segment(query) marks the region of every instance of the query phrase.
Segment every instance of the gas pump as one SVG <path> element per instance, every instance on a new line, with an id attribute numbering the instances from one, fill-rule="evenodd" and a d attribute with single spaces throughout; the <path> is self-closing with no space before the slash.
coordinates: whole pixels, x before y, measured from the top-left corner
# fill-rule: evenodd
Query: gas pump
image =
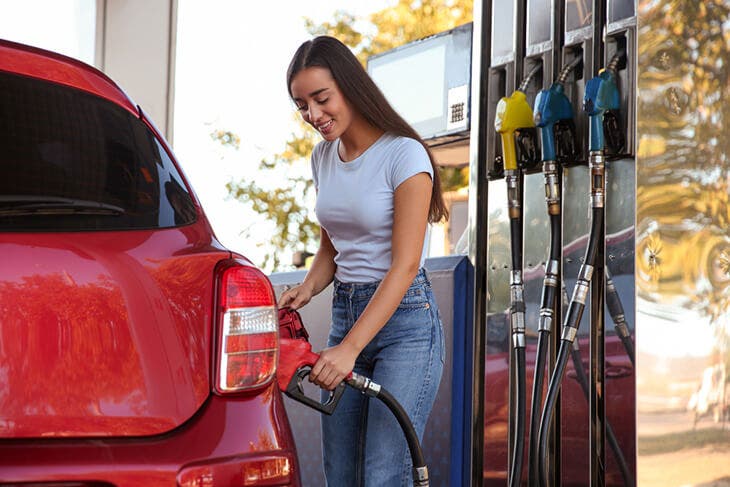
<path id="1" fill-rule="evenodd" d="M 572 131 L 568 124 L 553 126 L 555 159 L 563 175 L 561 214 L 563 218 L 560 266 L 548 262 L 547 271 L 562 270 L 568 287 L 575 287 L 572 302 L 563 309 L 565 327 L 540 426 L 541 453 L 545 453 L 546 421 L 556 416 L 562 457 L 540 465 L 540 485 L 550 485 L 652 485 L 721 483 L 728 475 L 728 464 L 718 455 L 711 458 L 706 447 L 666 446 L 664 438 L 692 434 L 693 422 L 683 409 L 696 398 L 692 390 L 707 363 L 719 369 L 728 366 L 727 285 L 718 285 L 717 275 L 728 281 L 727 193 L 730 146 L 722 135 L 728 128 L 726 63 L 723 40 L 717 33 L 727 21 L 727 8 L 699 8 L 696 2 L 613 0 L 555 0 L 550 3 L 552 21 L 566 23 L 555 45 L 562 66 L 577 60 L 574 82 L 566 84 L 564 94 L 576 108 L 585 96 L 587 110 L 574 113 L 575 130 L 561 148 L 559 130 Z M 505 161 L 499 145 L 482 142 L 495 120 L 479 117 L 479 145 L 472 161 L 492 165 L 489 181 L 479 180 L 477 189 L 487 188 L 488 205 L 474 234 L 486 239 L 487 324 L 481 346 L 486 349 L 484 389 L 474 393 L 485 404 L 484 424 L 475 424 L 475 436 L 484 438 L 484 469 L 478 470 L 473 485 L 504 486 L 504 476 L 503 445 L 516 438 L 512 430 L 505 439 L 508 395 L 505 352 L 508 339 L 507 285 L 508 213 L 503 183 L 496 184 Z M 540 273 L 527 249 L 523 249 L 527 347 L 529 352 L 533 305 L 530 286 Z M 484 76 L 477 80 L 490 86 L 480 103 L 487 105 L 512 92 L 504 84 L 490 84 L 495 78 Z M 527 228 L 535 192 L 524 176 L 521 212 Z M 720 256 L 701 250 L 722 239 Z M 640 330 L 642 343 L 631 341 L 634 326 Z M 664 454 L 647 447 L 661 444 L 671 450 Z M 560 161 L 562 150 L 575 153 L 572 160 Z M 536 242 L 531 229 L 525 229 L 526 241 Z M 601 65 L 608 69 L 591 81 Z M 592 185 L 591 198 L 586 198 L 588 181 Z M 708 468 L 694 469 L 695 462 L 702 462 Z M 704 428 L 718 428 L 707 419 Z M 678 461 L 680 447 L 687 459 Z M 520 21 L 506 23 L 520 29 Z"/>

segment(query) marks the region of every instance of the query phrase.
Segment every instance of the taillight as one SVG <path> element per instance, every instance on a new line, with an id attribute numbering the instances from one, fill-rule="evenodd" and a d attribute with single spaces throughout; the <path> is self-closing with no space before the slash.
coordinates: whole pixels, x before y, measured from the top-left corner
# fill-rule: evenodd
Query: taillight
<path id="1" fill-rule="evenodd" d="M 297 465 L 286 452 L 277 454 L 261 455 L 247 458 L 235 457 L 220 460 L 216 459 L 209 464 L 204 463 L 185 467 L 177 474 L 177 486 L 182 487 L 250 486 L 284 486 L 299 485 L 298 483 L 294 484 L 296 477 L 293 466 Z"/>
<path id="2" fill-rule="evenodd" d="M 233 262 L 219 269 L 217 313 L 218 345 L 216 376 L 216 390 L 220 393 L 240 392 L 258 387 L 267 383 L 273 378 L 276 369 L 278 350 L 278 317 L 274 292 L 269 280 L 261 271 L 253 267 Z"/>

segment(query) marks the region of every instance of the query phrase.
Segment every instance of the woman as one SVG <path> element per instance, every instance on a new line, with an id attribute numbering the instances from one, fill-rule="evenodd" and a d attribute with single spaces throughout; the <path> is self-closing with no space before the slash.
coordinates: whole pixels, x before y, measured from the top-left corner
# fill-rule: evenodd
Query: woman
<path id="1" fill-rule="evenodd" d="M 289 93 L 304 120 L 324 138 L 312 151 L 312 173 L 317 192 L 316 213 L 321 226 L 320 246 L 302 284 L 281 294 L 279 307 L 301 308 L 334 280 L 332 323 L 327 346 L 310 373 L 310 380 L 324 389 L 333 390 L 351 370 L 371 378 L 393 394 L 405 409 L 421 439 L 438 388 L 444 361 L 443 329 L 428 278 L 422 268 L 427 224 L 446 217 L 438 174 L 430 152 L 414 130 L 393 109 L 349 49 L 337 39 L 323 35 L 301 45 L 293 57 L 287 75 Z M 405 438 L 391 412 L 384 405 L 348 388 L 332 416 L 322 416 L 324 466 L 329 487 L 365 485 L 378 487 L 411 485 L 411 461 Z"/>

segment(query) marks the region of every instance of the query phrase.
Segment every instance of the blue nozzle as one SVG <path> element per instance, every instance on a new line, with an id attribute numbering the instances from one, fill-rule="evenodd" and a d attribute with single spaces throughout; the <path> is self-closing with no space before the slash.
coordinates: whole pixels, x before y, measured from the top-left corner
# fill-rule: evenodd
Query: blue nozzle
<path id="1" fill-rule="evenodd" d="M 615 75 L 612 70 L 602 70 L 599 75 L 589 80 L 586 85 L 583 105 L 583 109 L 589 117 L 590 121 L 590 140 L 589 151 L 602 151 L 605 147 L 605 135 L 603 129 L 603 118 L 606 111 L 613 110 L 618 110 L 620 107 L 620 98 Z"/>
<path id="2" fill-rule="evenodd" d="M 554 124 L 562 120 L 568 120 L 573 118 L 573 111 L 569 100 L 564 93 L 564 89 L 562 83 L 554 83 L 549 89 L 540 91 L 535 99 L 534 108 L 534 118 L 536 127 L 540 128 L 542 142 L 541 146 L 542 150 L 542 161 L 554 161 L 556 157 L 554 134 Z"/>

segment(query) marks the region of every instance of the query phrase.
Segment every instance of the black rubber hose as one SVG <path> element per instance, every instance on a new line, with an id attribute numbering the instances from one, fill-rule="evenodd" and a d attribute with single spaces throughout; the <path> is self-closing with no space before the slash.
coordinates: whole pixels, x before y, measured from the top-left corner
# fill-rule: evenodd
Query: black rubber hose
<path id="1" fill-rule="evenodd" d="M 597 237 L 602 229 L 604 217 L 604 208 L 592 208 L 592 226 L 591 228 L 588 246 L 586 253 L 584 262 L 589 265 L 594 266 L 598 248 L 602 244 Z"/>
<path id="2" fill-rule="evenodd" d="M 616 460 L 626 487 L 633 487 L 635 484 L 627 463 L 611 425 L 606 421 L 606 434 L 608 442 Z M 571 357 L 579 384 L 584 394 L 585 399 L 588 401 L 589 397 L 589 391 L 588 378 L 582 363 L 580 351 L 578 347 L 574 346 L 571 351 Z"/>
<path id="3" fill-rule="evenodd" d="M 517 397 L 517 420 L 515 423 L 515 435 L 514 444 L 509 482 L 509 486 L 519 486 L 521 482 L 522 474 L 524 451 L 524 445 L 526 406 L 526 380 L 525 351 L 524 347 L 514 348 L 514 355 L 517 365 L 515 372 L 517 376 L 515 396 Z"/>
<path id="4" fill-rule="evenodd" d="M 534 487 L 538 475 L 539 455 L 538 441 L 540 421 L 541 404 L 544 379 L 544 371 L 549 340 L 550 333 L 546 331 L 540 331 L 538 335 L 537 350 L 532 392 L 531 407 L 530 432 L 529 437 L 529 485 Z"/>
<path id="5" fill-rule="evenodd" d="M 573 338 L 568 339 L 562 338 L 556 365 L 549 383 L 547 397 L 543 408 L 539 431 L 538 448 L 538 456 L 540 463 L 539 471 L 540 485 L 547 486 L 547 443 L 550 431 L 550 424 L 554 411 L 555 405 L 565 371 L 566 364 L 570 354 Z M 581 279 L 585 279 L 584 269 L 588 266 L 594 266 L 599 244 L 598 237 L 601 233 L 604 217 L 604 208 L 595 206 L 592 210 L 592 223 L 589 240 L 585 255 L 584 261 L 576 287 L 580 284 L 587 286 L 590 282 L 589 277 L 585 283 L 581 283 Z M 574 292 L 564 320 L 563 333 L 569 328 L 577 331 L 586 304 L 577 300 Z"/>
<path id="6" fill-rule="evenodd" d="M 546 397 L 540 424 L 538 443 L 539 479 L 541 487 L 548 487 L 547 459 L 547 444 L 549 433 L 550 421 L 553 413 L 560 388 L 560 384 L 564 375 L 569 353 L 570 343 L 566 341 L 562 341 L 558 354 L 555 367 L 548 386 L 548 392 Z"/>
<path id="7" fill-rule="evenodd" d="M 531 400 L 531 406 L 528 461 L 529 469 L 529 486 L 537 486 L 537 480 L 539 460 L 539 446 L 538 435 L 540 424 L 540 414 L 542 410 L 542 402 L 545 364 L 547 357 L 548 347 L 552 330 L 552 325 L 546 329 L 542 326 L 543 312 L 549 310 L 553 323 L 555 319 L 554 311 L 557 297 L 557 282 L 551 283 L 547 282 L 549 270 L 546 274 L 546 281 L 543 286 L 541 301 L 541 325 L 538 331 L 538 339 Z M 551 245 L 549 253 L 549 261 L 559 262 L 561 256 L 560 223 L 560 215 L 550 215 L 551 231 Z M 557 280 L 557 276 L 550 276 Z"/>
<path id="8" fill-rule="evenodd" d="M 512 270 L 522 270 L 522 218 L 511 218 L 510 221 L 511 249 L 511 256 Z"/>
<path id="9" fill-rule="evenodd" d="M 419 440 L 414 427 L 408 417 L 407 413 L 394 397 L 388 391 L 381 387 L 379 391 L 375 397 L 382 401 L 391 411 L 395 416 L 405 435 L 410 452 L 414 468 L 426 467 L 426 463 Z"/>

